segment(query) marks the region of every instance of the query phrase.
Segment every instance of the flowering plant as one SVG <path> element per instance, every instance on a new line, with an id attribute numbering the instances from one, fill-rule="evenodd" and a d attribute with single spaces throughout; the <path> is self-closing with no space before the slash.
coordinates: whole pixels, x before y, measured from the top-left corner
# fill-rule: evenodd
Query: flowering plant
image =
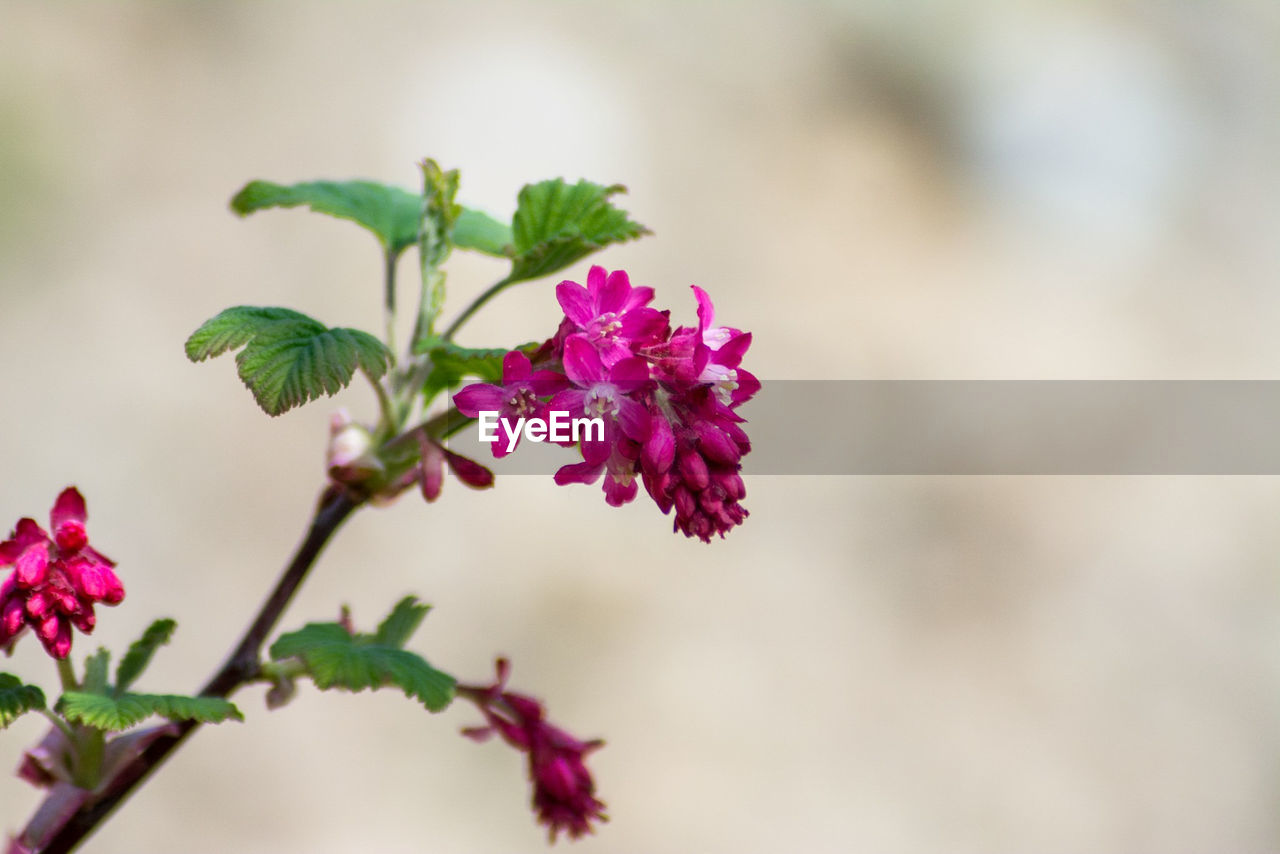
<path id="1" fill-rule="evenodd" d="M 358 370 L 373 385 L 379 405 L 377 420 L 362 423 L 341 410 L 333 416 L 326 459 L 328 478 L 306 534 L 264 603 L 215 675 L 193 696 L 132 691 L 159 647 L 170 641 L 177 623 L 157 619 L 126 652 L 112 675 L 108 650 L 98 648 L 77 670 L 71 658 L 75 632 L 92 633 L 98 604 L 120 605 L 126 594 L 114 563 L 88 543 L 86 501 L 74 486 L 56 496 L 47 531 L 31 518 L 20 519 L 0 549 L 0 648 L 10 651 L 30 630 L 55 663 L 62 693 L 52 704 L 41 687 L 0 672 L 0 728 L 26 712 L 44 714 L 53 729 L 22 757 L 17 774 L 48 793 L 36 813 L 9 842 L 9 853 L 71 851 L 201 725 L 245 718 L 229 697 L 246 684 L 263 683 L 271 710 L 289 703 L 301 678 L 321 689 L 361 690 L 395 686 L 433 713 L 460 697 L 474 703 L 484 722 L 463 732 L 478 741 L 493 735 L 527 755 L 534 813 L 551 838 L 589 834 L 606 815 L 585 759 L 604 742 L 578 739 L 550 722 L 542 702 L 507 688 L 511 665 L 499 657 L 494 684 L 466 685 L 405 647 L 429 609 L 409 595 L 371 632 L 358 632 L 345 608 L 334 622 L 313 622 L 271 639 L 281 615 L 329 539 L 356 509 L 391 501 L 415 485 L 428 503 L 441 497 L 446 470 L 472 489 L 495 485 L 490 467 L 450 447 L 450 437 L 486 416 L 498 417 L 506 433 L 491 445 L 495 459 L 514 451 L 521 434 L 540 441 L 532 422 L 561 414 L 587 419 L 599 429 L 549 438 L 575 455 L 554 474 L 557 485 L 601 482 L 607 503 L 622 507 L 645 490 L 681 534 L 707 542 L 745 521 L 741 459 L 751 448 L 737 408 L 759 390 L 759 381 L 741 366 L 752 335 L 716 324 L 711 298 L 694 286 L 697 324 L 672 325 L 669 312 L 653 308 L 654 289 L 633 286 L 627 273 L 591 266 L 584 284 L 562 280 L 554 292 L 564 316 L 557 330 L 541 344 L 480 349 L 459 346 L 454 337 L 476 311 L 516 283 L 547 277 L 606 246 L 648 233 L 611 201 L 623 188 L 557 179 L 524 186 L 510 225 L 456 203 L 459 175 L 426 160 L 421 194 L 370 182 L 248 183 L 231 202 L 241 216 L 266 208 L 301 206 L 355 222 L 377 236 L 383 253 L 386 328 L 382 338 L 354 328 L 330 327 L 291 308 L 240 306 L 227 309 L 200 326 L 186 341 L 186 355 L 197 362 L 235 350 L 238 374 L 262 410 L 274 416 L 348 386 Z M 511 270 L 440 330 L 446 290 L 444 264 L 456 248 L 508 259 Z M 403 355 L 396 356 L 397 261 L 416 246 L 422 283 L 413 332 Z"/>

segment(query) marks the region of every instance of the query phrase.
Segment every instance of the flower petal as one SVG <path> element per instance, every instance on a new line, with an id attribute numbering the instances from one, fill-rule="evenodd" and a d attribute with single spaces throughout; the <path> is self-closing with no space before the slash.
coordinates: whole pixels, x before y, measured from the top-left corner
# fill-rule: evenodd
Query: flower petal
<path id="1" fill-rule="evenodd" d="M 584 327 L 597 316 L 592 304 L 593 300 L 587 290 L 577 283 L 566 280 L 557 285 L 556 292 L 556 297 L 566 317 L 580 327 Z"/>
<path id="2" fill-rule="evenodd" d="M 614 313 L 620 313 L 623 309 L 631 289 L 628 274 L 621 269 L 608 274 L 603 286 L 600 291 L 596 304 L 597 314 Z"/>
<path id="3" fill-rule="evenodd" d="M 477 417 L 480 411 L 500 411 L 503 405 L 504 397 L 503 389 L 497 386 L 485 383 L 475 383 L 465 387 L 453 395 L 454 404 L 462 414 L 472 418 Z"/>
<path id="4" fill-rule="evenodd" d="M 606 372 L 594 346 L 581 335 L 573 335 L 565 342 L 564 365 L 566 374 L 575 384 L 583 386 L 606 379 Z"/>
<path id="5" fill-rule="evenodd" d="M 503 385 L 508 385 L 528 379 L 532 372 L 531 362 L 526 354 L 518 350 L 511 350 L 503 357 Z"/>
<path id="6" fill-rule="evenodd" d="M 555 474 L 554 480 L 557 485 L 565 485 L 573 483 L 582 483 L 589 484 L 598 479 L 604 468 L 603 462 L 596 464 L 584 462 L 562 466 Z"/>

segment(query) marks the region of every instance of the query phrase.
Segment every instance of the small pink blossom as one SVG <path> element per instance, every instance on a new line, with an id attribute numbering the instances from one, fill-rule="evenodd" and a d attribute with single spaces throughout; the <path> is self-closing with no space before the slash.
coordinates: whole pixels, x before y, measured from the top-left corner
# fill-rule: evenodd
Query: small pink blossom
<path id="1" fill-rule="evenodd" d="M 86 510 L 84 499 L 74 487 L 69 487 L 58 496 L 50 516 L 51 537 L 31 518 L 21 518 L 9 539 L 0 544 L 0 567 L 13 566 L 13 572 L 0 586 L 0 647 L 10 646 L 25 628 L 31 627 L 50 655 L 59 659 L 66 658 L 71 648 L 73 626 L 88 635 L 96 623 L 94 603 L 116 605 L 124 598 L 124 588 L 113 569 L 114 563 L 89 545 L 85 528 Z"/>
<path id="2" fill-rule="evenodd" d="M 583 761 L 586 756 L 603 745 L 600 740 L 582 741 L 546 722 L 543 706 L 532 697 L 504 690 L 510 668 L 506 659 L 497 659 L 497 680 L 490 686 L 458 686 L 458 694 L 474 702 L 486 718 L 487 726 L 464 729 L 463 734 L 480 742 L 497 733 L 511 746 L 528 754 L 530 778 L 534 788 L 532 804 L 540 823 L 548 827 L 551 842 L 563 831 L 575 839 L 593 831 L 592 822 L 606 821 L 605 804 L 596 798 L 594 782 Z"/>
<path id="3" fill-rule="evenodd" d="M 503 360 L 502 385 L 476 383 L 466 386 L 453 396 L 454 403 L 462 414 L 474 418 L 481 411 L 498 411 L 500 419 L 509 419 L 513 424 L 521 418 L 544 418 L 547 408 L 544 398 L 564 388 L 567 384 L 564 375 L 548 370 L 533 371 L 529 357 L 521 351 L 514 350 L 507 353 Z M 504 457 L 507 453 L 511 436 L 507 434 L 491 445 L 493 457 Z M 512 450 L 519 439 L 517 434 L 514 443 L 510 443 Z M 504 420 L 498 422 L 505 429 Z"/>
<path id="4" fill-rule="evenodd" d="M 667 318 L 660 312 L 647 306 L 654 294 L 652 288 L 631 286 L 627 272 L 620 270 L 608 274 L 602 266 L 594 266 L 589 270 L 586 287 L 569 280 L 561 282 L 556 289 L 557 299 L 566 317 L 574 326 L 577 335 L 596 349 L 605 365 L 610 366 L 633 355 L 633 349 L 659 340 L 667 325 Z"/>

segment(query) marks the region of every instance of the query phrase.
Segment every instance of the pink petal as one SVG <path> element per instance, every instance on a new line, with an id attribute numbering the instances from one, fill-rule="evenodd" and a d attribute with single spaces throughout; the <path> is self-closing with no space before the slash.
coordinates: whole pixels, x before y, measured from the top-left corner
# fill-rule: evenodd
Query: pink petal
<path id="1" fill-rule="evenodd" d="M 648 305 L 654 297 L 654 290 L 649 287 L 633 287 L 627 297 L 622 310 L 624 312 L 630 312 L 642 306 Z"/>
<path id="2" fill-rule="evenodd" d="M 604 366 L 612 366 L 622 360 L 633 357 L 632 349 L 622 340 L 614 338 L 601 338 L 594 343 Z"/>
<path id="3" fill-rule="evenodd" d="M 642 458 L 646 466 L 655 472 L 660 473 L 666 472 L 671 466 L 674 461 L 674 450 L 675 446 L 672 428 L 665 416 L 660 413 L 654 413 L 651 417 L 649 438 L 644 445 Z"/>
<path id="4" fill-rule="evenodd" d="M 716 357 L 712 360 L 716 363 L 730 367 L 737 367 L 752 342 L 752 333 L 746 332 L 733 337 L 716 351 Z"/>
<path id="5" fill-rule="evenodd" d="M 608 379 L 625 393 L 631 393 L 647 382 L 650 378 L 648 362 L 638 357 L 631 357 L 617 362 L 609 371 Z"/>
<path id="6" fill-rule="evenodd" d="M 606 439 L 602 441 L 585 439 L 581 441 L 581 451 L 586 463 L 593 466 L 603 465 L 608 459 L 612 452 L 613 445 L 606 433 Z"/>
<path id="7" fill-rule="evenodd" d="M 625 483 L 610 475 L 605 478 L 603 485 L 603 490 L 608 504 L 615 507 L 620 507 L 634 499 L 638 492 L 638 484 L 634 478 L 625 479 Z"/>
<path id="8" fill-rule="evenodd" d="M 593 265 L 588 272 L 587 283 L 587 289 L 591 297 L 593 306 L 598 306 L 600 299 L 600 295 L 605 286 L 606 278 L 606 273 L 605 268 L 599 265 Z M 600 312 L 593 312 L 593 318 Z"/>
<path id="9" fill-rule="evenodd" d="M 663 313 L 651 308 L 639 308 L 623 314 L 620 332 L 622 337 L 635 342 L 646 342 L 660 338 L 662 333 L 668 325 L 668 319 Z"/>
<path id="10" fill-rule="evenodd" d="M 477 383 L 466 386 L 453 396 L 454 404 L 462 414 L 472 418 L 477 417 L 480 411 L 501 411 L 504 400 L 504 392 L 499 386 L 483 383 Z"/>
<path id="11" fill-rule="evenodd" d="M 566 389 L 570 383 L 564 374 L 549 370 L 540 370 L 532 374 L 529 381 L 529 385 L 535 394 L 540 397 L 551 395 Z"/>
<path id="12" fill-rule="evenodd" d="M 589 484 L 595 482 L 599 477 L 604 468 L 603 462 L 593 465 L 586 462 L 581 463 L 565 465 L 556 472 L 554 480 L 557 485 L 565 485 L 573 483 L 582 483 Z"/>
<path id="13" fill-rule="evenodd" d="M 473 488 L 480 489 L 491 487 L 494 482 L 494 475 L 488 468 L 468 458 L 445 449 L 444 452 L 446 461 L 453 472 L 463 483 Z"/>
<path id="14" fill-rule="evenodd" d="M 650 415 L 643 405 L 632 399 L 624 397 L 618 400 L 619 409 L 618 416 L 618 422 L 626 436 L 637 442 L 643 442 L 649 437 L 650 423 Z"/>
<path id="15" fill-rule="evenodd" d="M 575 384 L 586 385 L 605 379 L 606 375 L 603 366 L 595 348 L 582 335 L 573 335 L 565 342 L 564 365 L 566 373 Z"/>
<path id="16" fill-rule="evenodd" d="M 16 579 L 19 586 L 26 588 L 31 588 L 43 582 L 46 576 L 49 559 L 47 540 L 30 544 L 14 562 Z"/>
<path id="17" fill-rule="evenodd" d="M 560 411 L 567 412 L 572 417 L 582 417 L 585 413 L 585 391 L 581 389 L 569 389 L 556 394 L 547 405 L 547 411 Z"/>
<path id="18" fill-rule="evenodd" d="M 556 292 L 557 299 L 567 318 L 580 327 L 584 327 L 597 316 L 593 308 L 591 295 L 579 284 L 566 280 L 557 285 Z"/>
<path id="19" fill-rule="evenodd" d="M 52 509 L 50 518 L 51 526 L 55 531 L 68 521 L 78 522 L 83 527 L 87 517 L 85 501 L 82 496 L 75 487 L 68 487 L 58 496 Z"/>
<path id="20" fill-rule="evenodd" d="M 714 321 L 714 307 L 710 297 L 705 291 L 696 285 L 690 286 L 694 292 L 698 304 L 697 313 L 699 320 L 699 333 L 711 328 Z"/>
<path id="21" fill-rule="evenodd" d="M 508 385 L 528 379 L 532 372 L 531 363 L 527 355 L 518 350 L 509 351 L 503 358 L 503 385 Z"/>
<path id="22" fill-rule="evenodd" d="M 597 314 L 613 313 L 617 314 L 622 311 L 631 290 L 628 274 L 622 270 L 618 270 L 609 274 L 599 293 L 596 304 Z"/>
<path id="23" fill-rule="evenodd" d="M 33 519 L 27 518 L 21 518 L 17 524 L 15 530 L 10 539 L 0 543 L 0 566 L 6 566 L 12 564 L 30 545 L 47 540 L 47 535 Z"/>

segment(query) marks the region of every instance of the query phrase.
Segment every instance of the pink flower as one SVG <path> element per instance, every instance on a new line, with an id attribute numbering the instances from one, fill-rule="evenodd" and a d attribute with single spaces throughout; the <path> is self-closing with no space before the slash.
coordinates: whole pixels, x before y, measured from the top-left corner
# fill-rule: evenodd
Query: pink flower
<path id="1" fill-rule="evenodd" d="M 584 763 L 584 756 L 604 745 L 599 739 L 585 742 L 546 722 L 543 706 L 534 698 L 504 690 L 510 668 L 506 659 L 497 660 L 497 681 L 489 686 L 458 686 L 458 694 L 476 704 L 487 720 L 487 726 L 464 729 L 463 734 L 481 742 L 496 732 L 511 746 L 528 754 L 530 778 L 534 788 L 532 804 L 540 823 L 548 827 L 552 842 L 562 830 L 575 839 L 593 831 L 592 821 L 606 821 L 605 804 L 596 798 L 594 782 Z"/>
<path id="2" fill-rule="evenodd" d="M 512 424 L 521 418 L 543 418 L 547 408 L 542 399 L 564 388 L 567 384 L 563 375 L 549 370 L 533 371 L 529 357 L 516 349 L 507 353 L 503 360 L 503 384 L 474 383 L 463 388 L 452 397 L 460 413 L 475 419 L 480 411 L 498 411 L 500 419 L 509 419 Z M 490 444 L 494 457 L 504 457 L 507 453 L 509 434 Z M 519 439 L 517 434 L 515 443 L 509 444 L 513 450 Z"/>
<path id="3" fill-rule="evenodd" d="M 633 355 L 633 349 L 659 340 L 667 326 L 667 319 L 660 311 L 646 307 L 655 294 L 650 287 L 631 287 L 626 271 L 619 270 L 608 274 L 603 267 L 594 266 L 589 270 L 586 288 L 570 280 L 562 281 L 556 288 L 557 299 L 567 319 L 573 323 L 580 337 L 595 348 L 607 367 Z"/>
<path id="4" fill-rule="evenodd" d="M 28 625 L 33 629 L 50 655 L 59 659 L 66 658 L 72 645 L 72 626 L 87 634 L 93 630 L 95 623 L 94 604 L 100 602 L 109 605 L 118 604 L 124 598 L 124 588 L 112 568 L 116 564 L 89 546 L 85 527 L 86 511 L 84 499 L 74 487 L 69 487 L 59 495 L 51 512 L 50 525 L 54 533 L 52 538 L 31 518 L 22 518 L 8 540 L 0 544 L 0 567 L 13 565 L 14 571 L 0 586 L 0 647 L 9 646 Z"/>

